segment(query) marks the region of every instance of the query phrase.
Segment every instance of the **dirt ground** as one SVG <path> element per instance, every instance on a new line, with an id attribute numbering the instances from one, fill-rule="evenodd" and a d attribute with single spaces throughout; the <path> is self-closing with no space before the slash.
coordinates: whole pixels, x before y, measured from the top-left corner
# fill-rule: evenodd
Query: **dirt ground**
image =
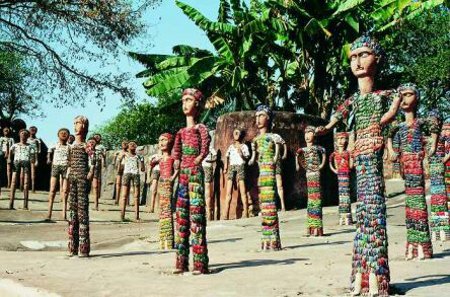
<path id="1" fill-rule="evenodd" d="M 17 210 L 11 211 L 6 209 L 8 191 L 1 193 L 0 209 L 0 296 L 26 297 L 59 296 L 225 296 L 342 296 L 349 295 L 352 244 L 355 228 L 338 226 L 337 206 L 324 208 L 325 236 L 320 238 L 304 238 L 306 210 L 297 210 L 280 213 L 281 235 L 283 250 L 278 252 L 263 252 L 259 250 L 261 217 L 229 221 L 215 221 L 208 224 L 207 232 L 211 274 L 198 276 L 188 273 L 181 276 L 171 275 L 175 262 L 175 251 L 158 251 L 158 228 L 157 215 L 144 213 L 142 222 L 119 223 L 119 212 L 110 199 L 101 199 L 101 211 L 90 211 L 91 223 L 91 258 L 67 258 L 67 222 L 60 220 L 61 203 L 56 203 L 55 222 L 48 223 L 43 220 L 46 214 L 47 193 L 43 192 L 31 195 L 30 211 L 21 210 L 23 193 L 18 192 Z M 393 294 L 411 296 L 444 296 L 450 292 L 450 243 L 436 243 L 434 247 L 435 259 L 424 261 L 404 261 L 404 250 L 406 235 L 404 220 L 404 195 L 398 195 L 388 200 L 388 219 L 389 253 L 392 290 Z M 391 193 L 399 190 L 401 182 L 391 182 L 386 185 Z M 127 217 L 133 218 L 130 207 Z"/>

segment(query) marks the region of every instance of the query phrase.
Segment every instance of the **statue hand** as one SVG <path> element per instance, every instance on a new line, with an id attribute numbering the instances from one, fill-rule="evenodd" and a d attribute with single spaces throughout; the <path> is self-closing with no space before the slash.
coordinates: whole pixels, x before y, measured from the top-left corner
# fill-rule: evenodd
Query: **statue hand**
<path id="1" fill-rule="evenodd" d="M 317 128 L 316 126 L 315 133 L 320 136 L 321 135 L 323 135 L 327 133 L 328 132 L 326 128 L 323 126 L 318 126 Z"/>
<path id="2" fill-rule="evenodd" d="M 175 160 L 174 163 L 174 167 L 177 171 L 180 167 L 180 161 L 179 160 Z"/>
<path id="3" fill-rule="evenodd" d="M 201 164 L 202 160 L 202 156 L 197 156 L 194 161 L 195 165 L 197 165 Z"/>
<path id="4" fill-rule="evenodd" d="M 390 161 L 392 162 L 396 162 L 398 159 L 398 154 L 394 152 L 393 151 L 390 155 Z"/>
<path id="5" fill-rule="evenodd" d="M 91 181 L 93 178 L 93 173 L 94 172 L 90 171 L 89 172 L 87 175 L 86 179 L 89 181 Z"/>
<path id="6" fill-rule="evenodd" d="M 431 147 L 428 152 L 429 156 L 433 156 L 434 155 L 436 151 L 436 147 L 435 146 L 431 146 Z"/>

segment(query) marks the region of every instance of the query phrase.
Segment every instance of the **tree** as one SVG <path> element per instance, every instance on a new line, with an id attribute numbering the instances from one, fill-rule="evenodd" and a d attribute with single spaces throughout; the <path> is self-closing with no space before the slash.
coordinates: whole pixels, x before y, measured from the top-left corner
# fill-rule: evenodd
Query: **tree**
<path id="1" fill-rule="evenodd" d="M 34 85 L 30 83 L 30 70 L 28 69 L 23 57 L 16 53 L 8 51 L 0 51 L 0 77 L 2 78 L 0 81 L 0 119 L 4 122 L 10 123 L 13 120 L 19 115 L 42 116 L 39 106 L 37 98 L 31 95 L 29 86 Z"/>
<path id="2" fill-rule="evenodd" d="M 214 53 L 184 45 L 174 47 L 174 55 L 140 54 L 131 55 L 148 68 L 137 76 L 148 78 L 144 85 L 149 95 L 161 97 L 168 92 L 188 86 L 197 86 L 212 98 L 218 96 L 234 103 L 237 110 L 253 108 L 256 103 L 263 102 L 283 110 L 297 110 L 302 107 L 305 112 L 327 118 L 339 99 L 348 94 L 350 84 L 347 57 L 350 42 L 363 32 L 370 31 L 379 36 L 383 36 L 392 26 L 398 26 L 404 20 L 412 19 L 424 11 L 442 4 L 442 0 L 415 1 L 411 0 L 369 0 L 303 1 L 277 0 L 264 1 L 252 0 L 248 6 L 246 1 L 234 0 L 221 0 L 217 21 L 211 21 L 194 8 L 180 1 L 175 2 L 194 23 L 205 32 L 215 49 Z"/>
<path id="3" fill-rule="evenodd" d="M 34 79 L 39 82 L 39 90 L 43 93 L 41 98 L 48 97 L 50 101 L 60 105 L 76 102 L 83 103 L 88 94 L 93 94 L 100 103 L 104 100 L 106 92 L 118 93 L 124 98 L 131 98 L 132 94 L 131 90 L 125 85 L 126 75 L 115 75 L 106 72 L 86 71 L 80 66 L 84 63 L 102 68 L 109 57 L 115 57 L 120 51 L 121 45 L 126 45 L 142 31 L 143 25 L 140 18 L 143 10 L 150 5 L 154 5 L 158 0 L 135 1 L 119 0 L 75 0 L 67 1 L 45 0 L 22 0 L 18 1 L 0 0 L 0 44 L 4 49 L 16 51 L 22 55 L 30 59 Z"/>

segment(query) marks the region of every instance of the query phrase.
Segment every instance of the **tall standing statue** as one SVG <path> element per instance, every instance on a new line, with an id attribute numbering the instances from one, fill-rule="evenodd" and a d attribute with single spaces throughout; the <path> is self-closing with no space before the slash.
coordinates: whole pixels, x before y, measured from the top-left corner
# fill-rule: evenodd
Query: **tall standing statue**
<path id="1" fill-rule="evenodd" d="M 307 206 L 307 236 L 323 236 L 322 204 L 322 200 L 320 180 L 320 170 L 324 167 L 326 160 L 326 153 L 324 148 L 314 144 L 315 136 L 315 127 L 311 126 L 307 126 L 304 132 L 305 141 L 307 146 L 303 148 L 299 148 L 297 152 L 296 165 L 297 172 L 299 169 L 299 163 L 306 170 L 307 186 L 308 199 Z"/>
<path id="2" fill-rule="evenodd" d="M 106 166 L 106 150 L 105 146 L 101 142 L 102 138 L 100 134 L 96 133 L 96 134 L 92 135 L 96 142 L 95 151 L 97 161 L 94 173 L 92 184 L 95 198 L 94 203 L 95 210 L 99 211 L 99 200 L 101 196 L 102 173 L 102 172 Z"/>
<path id="3" fill-rule="evenodd" d="M 258 105 L 256 111 L 256 123 L 259 133 L 252 142 L 252 156 L 249 165 L 253 165 L 256 161 L 259 168 L 258 185 L 258 193 L 262 219 L 262 235 L 261 246 L 262 250 L 281 250 L 281 243 L 279 227 L 279 222 L 275 197 L 275 174 L 276 166 L 279 156 L 279 145 L 275 140 L 273 134 L 269 132 L 272 126 L 273 116 L 272 110 L 267 105 Z"/>
<path id="4" fill-rule="evenodd" d="M 250 155 L 247 145 L 242 142 L 245 134 L 244 130 L 236 129 L 233 132 L 234 143 L 230 145 L 225 155 L 226 160 L 225 162 L 224 173 L 227 174 L 226 193 L 226 198 L 224 212 L 224 217 L 227 221 L 229 218 L 229 212 L 232 195 L 233 180 L 236 177 L 243 206 L 243 216 L 247 219 L 249 215 L 248 210 L 248 201 L 247 192 L 245 184 L 245 180 L 246 162 Z"/>
<path id="5" fill-rule="evenodd" d="M 401 100 L 393 91 L 374 91 L 374 86 L 377 67 L 382 57 L 382 50 L 378 42 L 367 35 L 363 35 L 351 44 L 349 57 L 352 72 L 357 79 L 359 90 L 340 105 L 332 117 L 330 123 L 323 127 L 318 127 L 317 132 L 324 133 L 330 131 L 339 121 L 349 118 L 349 114 L 353 114 L 356 138 L 353 152 L 357 179 L 357 195 L 358 203 L 356 211 L 356 231 L 353 252 L 353 265 L 351 281 L 353 294 L 377 294 L 383 296 L 389 295 L 390 272 L 388 262 L 388 247 L 386 227 L 386 207 L 384 193 L 383 166 L 384 136 L 383 129 L 396 115 Z"/>
<path id="6" fill-rule="evenodd" d="M 69 130 L 65 128 L 58 129 L 58 135 L 59 141 L 53 146 L 49 149 L 47 157 L 47 163 L 52 165 L 51 170 L 50 188 L 49 195 L 49 202 L 47 220 L 51 220 L 54 200 L 56 195 L 56 186 L 60 179 L 63 179 L 62 188 L 61 186 L 60 191 L 62 198 L 62 209 L 63 219 L 66 220 L 67 218 L 66 214 L 67 206 L 67 182 L 66 178 L 67 176 L 68 162 L 70 154 L 70 145 L 67 144 L 69 134 Z"/>
<path id="7" fill-rule="evenodd" d="M 151 156 L 149 160 L 149 168 L 147 176 L 147 183 L 150 184 L 150 203 L 147 202 L 147 206 L 149 203 L 149 212 L 153 213 L 155 211 L 155 207 L 158 208 L 158 206 L 157 206 L 159 202 L 157 198 L 158 183 L 160 175 L 160 171 L 159 162 L 162 156 L 160 152 L 157 152 L 157 153 Z"/>
<path id="8" fill-rule="evenodd" d="M 207 128 L 202 124 L 198 124 L 197 120 L 200 114 L 203 101 L 203 95 L 199 90 L 190 88 L 184 90 L 182 94 L 182 110 L 186 117 L 186 126 L 177 132 L 175 139 L 172 155 L 175 161 L 175 169 L 180 171 L 176 209 L 176 218 L 177 222 L 176 231 L 176 246 L 177 250 L 176 267 L 175 274 L 182 273 L 188 270 L 190 244 L 189 237 L 192 236 L 191 240 L 194 264 L 193 273 L 198 274 L 208 273 L 208 266 L 209 260 L 208 255 L 206 235 L 206 228 L 205 201 L 203 184 L 204 178 L 203 170 L 201 164 L 204 158 L 207 156 L 210 143 L 210 139 Z"/>
<path id="9" fill-rule="evenodd" d="M 138 221 L 139 219 L 139 210 L 140 178 L 139 167 L 141 172 L 145 172 L 145 166 L 144 161 L 142 157 L 136 153 L 137 145 L 135 141 L 128 141 L 128 152 L 121 157 L 123 158 L 119 161 L 123 164 L 122 193 L 123 194 L 120 205 L 121 209 L 121 220 L 124 221 L 127 202 L 130 192 L 130 188 L 132 184 L 133 187 L 133 191 L 135 214 L 135 220 Z"/>
<path id="10" fill-rule="evenodd" d="M 3 135 L 0 139 L 0 144 L 1 152 L 6 162 L 7 183 L 7 187 L 9 188 L 11 184 L 11 173 L 12 175 L 11 168 L 11 164 L 12 163 L 8 162 L 9 151 L 13 145 L 14 144 L 14 140 L 11 136 L 11 129 L 8 127 L 4 127 L 2 131 Z"/>
<path id="11" fill-rule="evenodd" d="M 445 152 L 445 156 L 443 162 L 445 166 L 445 181 L 447 196 L 447 200 L 449 211 L 450 209 L 450 117 L 446 117 L 448 118 L 445 118 L 442 127 L 441 136 L 444 142 Z"/>
<path id="12" fill-rule="evenodd" d="M 350 225 L 353 223 L 351 209 L 350 186 L 350 173 L 353 166 L 353 160 L 349 151 L 347 151 L 348 139 L 348 132 L 339 132 L 335 134 L 336 151 L 331 154 L 329 158 L 329 165 L 331 169 L 338 177 L 339 205 L 339 225 Z"/>
<path id="13" fill-rule="evenodd" d="M 440 134 L 437 140 L 436 151 L 434 155 L 428 155 L 431 200 L 430 221 L 431 237 L 433 241 L 439 240 L 444 241 L 450 239 L 450 222 L 444 176 L 445 172 L 444 160 L 445 156 L 445 140 Z M 434 120 L 437 127 L 441 127 L 441 120 L 437 111 L 431 111 L 429 117 L 430 120 Z M 427 141 L 427 146 L 431 147 L 433 141 Z"/>
<path id="14" fill-rule="evenodd" d="M 425 125 L 428 125 L 431 121 L 420 119 L 416 117 L 416 113 L 419 97 L 419 92 L 416 86 L 412 84 L 403 84 L 398 89 L 402 99 L 400 106 L 405 115 L 405 121 L 396 125 L 391 128 L 388 144 L 390 152 L 391 161 L 395 161 L 399 156 L 393 151 L 392 138 L 398 142 L 399 152 L 405 180 L 405 185 L 406 199 L 405 203 L 406 209 L 406 226 L 407 230 L 406 259 L 409 260 L 415 258 L 422 259 L 427 258 L 431 258 L 433 253 L 431 239 L 428 222 L 428 216 L 427 205 L 425 197 L 425 191 L 424 172 L 422 163 L 423 161 L 425 150 L 423 143 Z M 431 156 L 435 153 L 436 142 L 439 131 L 439 125 L 434 125 L 430 130 L 432 133 L 432 142 L 429 154 Z"/>
<path id="15" fill-rule="evenodd" d="M 178 170 L 174 170 L 174 160 L 170 154 L 173 144 L 173 136 L 169 133 L 165 133 L 160 135 L 158 143 L 159 148 L 162 154 L 158 160 L 160 171 L 158 186 L 158 192 L 160 203 L 159 202 L 160 216 L 160 249 L 174 249 L 174 236 L 173 219 L 172 204 L 173 182 L 178 174 Z"/>
<path id="16" fill-rule="evenodd" d="M 71 147 L 71 152 L 69 160 L 68 173 L 68 179 L 70 191 L 69 196 L 69 226 L 68 230 L 69 236 L 69 240 L 68 247 L 70 256 L 88 257 L 90 252 L 89 214 L 89 184 L 93 176 L 95 164 L 89 164 L 89 156 L 87 151 L 88 147 L 85 141 L 89 126 L 89 120 L 84 116 L 81 115 L 74 118 L 74 126 L 75 140 Z"/>
<path id="17" fill-rule="evenodd" d="M 214 220 L 216 214 L 218 208 L 216 202 L 215 204 L 213 188 L 214 170 L 215 166 L 214 165 L 217 160 L 217 153 L 214 147 L 214 130 L 209 131 L 211 140 L 208 154 L 206 158 L 202 161 L 202 165 L 204 172 L 204 180 L 205 194 L 206 204 L 207 220 Z"/>
<path id="18" fill-rule="evenodd" d="M 20 141 L 12 146 L 9 151 L 8 162 L 13 161 L 13 171 L 11 184 L 10 191 L 10 200 L 9 209 L 13 209 L 14 207 L 15 194 L 17 182 L 18 177 L 23 176 L 23 186 L 24 200 L 23 209 L 28 211 L 29 185 L 31 166 L 33 165 L 37 166 L 37 155 L 34 147 L 27 142 L 28 138 L 30 134 L 28 130 L 22 129 L 19 133 Z"/>
<path id="19" fill-rule="evenodd" d="M 285 205 L 284 193 L 282 177 L 282 160 L 286 160 L 288 151 L 287 148 L 287 144 L 285 140 L 278 134 L 273 133 L 275 142 L 279 145 L 280 149 L 282 149 L 282 154 L 280 153 L 281 157 L 278 160 L 276 164 L 276 168 L 275 172 L 277 191 L 279 198 L 280 198 L 281 210 L 284 211 L 286 210 Z"/>
<path id="20" fill-rule="evenodd" d="M 37 155 L 38 158 L 41 152 L 41 141 L 37 136 L 37 131 L 38 131 L 37 127 L 33 126 L 29 127 L 30 136 L 27 141 L 34 149 Z M 32 193 L 35 193 L 35 185 L 36 175 L 37 165 L 33 164 L 31 164 L 31 185 Z"/>
<path id="21" fill-rule="evenodd" d="M 114 155 L 113 164 L 114 167 L 116 172 L 115 185 L 115 204 L 119 204 L 119 203 L 121 196 L 121 182 L 123 174 L 123 166 L 121 162 L 118 160 L 122 160 L 123 156 L 128 152 L 128 141 L 124 140 L 121 144 L 121 150 L 116 152 Z"/>

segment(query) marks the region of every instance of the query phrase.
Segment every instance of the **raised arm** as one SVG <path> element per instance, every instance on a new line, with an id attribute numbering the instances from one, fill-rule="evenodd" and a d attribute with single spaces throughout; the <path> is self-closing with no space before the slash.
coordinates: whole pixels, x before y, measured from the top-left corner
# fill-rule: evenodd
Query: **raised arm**
<path id="1" fill-rule="evenodd" d="M 352 107 L 353 101 L 353 97 L 349 97 L 351 98 L 346 99 L 336 110 L 334 114 L 332 116 L 328 124 L 324 126 L 320 126 L 316 128 L 316 134 L 321 135 L 325 134 L 332 130 L 334 128 L 336 124 L 345 119 L 349 116 Z"/>
<path id="2" fill-rule="evenodd" d="M 389 109 L 382 117 L 380 121 L 380 124 L 383 126 L 388 124 L 392 121 L 393 121 L 396 115 L 400 105 L 401 101 L 401 94 L 396 92 L 391 95 L 393 99 Z"/>

